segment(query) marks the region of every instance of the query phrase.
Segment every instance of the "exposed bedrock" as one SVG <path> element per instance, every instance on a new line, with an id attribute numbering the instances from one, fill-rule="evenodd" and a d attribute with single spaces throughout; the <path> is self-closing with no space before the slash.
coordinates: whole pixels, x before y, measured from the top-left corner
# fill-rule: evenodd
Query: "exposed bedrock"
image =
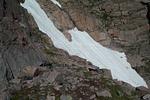
<path id="1" fill-rule="evenodd" d="M 19 73 L 22 68 L 29 65 L 37 65 L 41 63 L 46 60 L 46 58 L 44 54 L 42 52 L 37 45 L 39 44 L 33 44 L 31 37 L 35 34 L 36 34 L 33 29 L 37 27 L 32 25 L 31 27 L 32 22 L 31 20 L 29 24 L 29 15 L 26 14 L 26 11 L 21 8 L 19 0 L 1 0 L 0 3 L 0 87 L 1 89 L 6 87 L 3 85 L 9 85 L 6 83 L 18 76 Z"/>

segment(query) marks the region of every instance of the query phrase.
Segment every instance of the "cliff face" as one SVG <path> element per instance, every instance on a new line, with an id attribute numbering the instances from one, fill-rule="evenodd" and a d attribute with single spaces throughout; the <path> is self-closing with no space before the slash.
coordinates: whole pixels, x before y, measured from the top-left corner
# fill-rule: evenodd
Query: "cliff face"
<path id="1" fill-rule="evenodd" d="M 124 83 L 120 83 L 112 81 L 110 75 L 106 76 L 109 72 L 91 68 L 93 66 L 84 60 L 77 57 L 70 56 L 65 52 L 61 50 L 54 48 L 50 39 L 46 35 L 39 31 L 39 30 L 31 15 L 28 14 L 26 10 L 21 7 L 20 4 L 21 0 L 1 0 L 0 3 L 0 94 L 0 98 L 10 99 L 8 94 L 18 96 L 17 98 L 22 97 L 24 93 L 31 94 L 31 97 L 39 95 L 35 88 L 36 86 L 37 90 L 39 85 L 43 84 L 47 86 L 41 86 L 40 85 L 40 89 L 44 87 L 44 91 L 47 92 L 46 88 L 48 88 L 52 91 L 44 94 L 49 96 L 46 97 L 49 98 L 57 97 L 64 98 L 82 98 L 83 100 L 87 100 L 90 98 L 100 98 L 104 89 L 107 90 L 107 97 L 111 100 L 113 99 L 108 97 L 113 97 L 114 99 L 123 98 L 127 95 L 132 97 L 132 94 L 129 94 L 122 90 L 122 87 L 131 88 Z M 51 1 L 43 0 L 38 0 L 44 10 L 49 12 L 53 15 L 50 16 L 53 20 L 58 29 L 62 31 L 67 38 L 71 41 L 70 35 L 66 31 L 67 29 L 71 29 L 76 26 L 78 29 L 86 31 L 98 42 L 109 48 L 125 52 L 128 56 L 128 60 L 132 65 L 145 79 L 149 86 L 150 82 L 149 74 L 150 70 L 149 66 L 150 58 L 149 31 L 148 22 L 146 16 L 147 11 L 145 7 L 137 0 L 123 0 L 119 1 L 115 0 L 60 0 L 59 1 L 63 7 L 61 10 L 57 5 L 54 5 Z M 22 74 L 31 72 L 39 74 L 35 75 L 30 76 Z M 41 74 L 33 70 L 35 66 L 43 73 Z M 138 94 L 138 97 L 142 96 L 148 93 L 148 90 L 144 90 L 145 94 Z M 43 71 L 44 69 L 41 70 L 41 66 L 47 68 L 47 72 Z M 34 66 L 34 67 L 30 69 L 26 66 Z M 30 91 L 30 89 L 34 91 L 33 95 Z M 17 80 L 21 80 L 21 82 L 17 83 L 16 79 Z M 27 71 L 22 71 L 25 67 Z M 101 83 L 99 87 L 99 85 L 99 78 Z M 54 80 L 46 82 L 50 80 L 54 78 Z M 42 94 L 43 90 L 39 90 Z M 22 90 L 22 94 L 18 93 Z M 117 87 L 119 83 L 121 86 Z M 88 87 L 92 88 L 90 91 Z M 16 88 L 17 85 L 20 88 Z M 87 95 L 86 99 L 84 95 Z M 28 87 L 27 90 L 24 88 Z M 5 95 L 4 90 L 7 94 Z M 46 99 L 49 100 L 54 100 L 52 99 Z M 118 96 L 118 91 L 120 91 Z M 47 75 L 49 78 L 47 79 Z M 94 88 L 92 87 L 94 84 Z M 111 88 L 109 87 L 114 86 Z M 68 95 L 61 95 L 66 94 Z"/>
<path id="2" fill-rule="evenodd" d="M 63 8 L 68 14 L 74 23 L 76 27 L 77 27 L 82 30 L 89 32 L 92 37 L 97 41 L 108 47 L 113 48 L 111 49 L 116 49 L 125 51 L 128 55 L 129 57 L 129 61 L 134 67 L 137 66 L 141 66 L 142 63 L 143 65 L 142 59 L 146 58 L 145 57 L 149 58 L 149 36 L 149 30 L 148 21 L 146 17 L 147 12 L 146 7 L 139 2 L 141 1 L 135 0 L 130 1 L 128 0 L 124 1 L 124 0 L 120 1 L 112 0 L 104 0 L 106 1 L 100 0 L 95 1 L 87 0 L 86 1 L 80 0 L 76 1 L 72 0 L 58 0 L 63 3 L 62 4 Z"/>
<path id="3" fill-rule="evenodd" d="M 20 70 L 24 67 L 30 65 L 36 65 L 42 63 L 42 61 L 46 60 L 43 54 L 42 53 L 36 46 L 32 41 L 31 38 L 34 33 L 34 30 L 29 22 L 29 17 L 26 13 L 26 11 L 22 9 L 20 5 L 20 1 L 14 0 L 1 0 L 0 3 L 0 70 L 0 88 L 4 87 L 3 86 L 2 82 L 3 83 L 6 85 L 8 81 L 17 77 Z"/>
<path id="4" fill-rule="evenodd" d="M 142 5 L 139 0 L 127 1 L 118 1 L 114 0 L 110 1 L 111 0 L 105 1 L 101 0 L 97 1 L 92 1 L 88 0 L 86 1 L 63 0 L 59 0 L 63 8 L 61 9 L 55 5 L 51 4 L 52 2 L 48 1 L 50 2 L 43 0 L 45 1 L 41 1 L 42 7 L 47 11 L 51 13 L 52 13 L 52 18 L 55 23 L 56 26 L 69 38 L 68 34 L 64 31 L 71 28 L 76 27 L 81 30 L 88 32 L 95 40 L 107 47 L 117 50 L 126 52 L 129 58 L 129 61 L 132 65 L 134 67 L 140 66 L 144 64 L 143 60 L 141 59 L 149 58 L 149 29 L 148 20 L 146 17 L 147 11 L 146 6 Z"/>

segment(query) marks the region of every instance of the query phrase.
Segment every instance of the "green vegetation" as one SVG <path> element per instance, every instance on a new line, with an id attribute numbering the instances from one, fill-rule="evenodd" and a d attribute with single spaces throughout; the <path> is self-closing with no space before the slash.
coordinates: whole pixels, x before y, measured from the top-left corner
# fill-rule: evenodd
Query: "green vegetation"
<path id="1" fill-rule="evenodd" d="M 145 63 L 144 70 L 145 72 L 150 73 L 150 59 L 147 59 Z"/>
<path id="2" fill-rule="evenodd" d="M 110 92 L 112 96 L 112 98 L 106 97 L 99 97 L 98 96 L 99 100 L 134 100 L 134 99 L 137 94 L 136 92 L 132 91 L 131 95 L 127 95 L 121 86 L 115 84 L 112 80 L 104 78 L 101 78 L 100 83 L 102 86 L 102 87 L 107 89 L 111 91 Z"/>
<path id="3" fill-rule="evenodd" d="M 90 76 L 92 76 L 91 72 L 87 71 L 85 71 L 84 74 L 85 78 L 90 78 Z"/>
<path id="4" fill-rule="evenodd" d="M 59 92 L 58 92 L 54 89 L 52 85 L 48 85 L 46 86 L 42 86 L 44 87 L 39 86 L 35 86 L 31 88 L 25 88 L 19 91 L 17 91 L 13 96 L 12 94 L 11 100 L 42 100 L 39 98 L 46 98 L 43 100 L 46 100 L 47 95 L 49 94 L 56 93 L 56 100 L 59 100 L 60 95 Z"/>

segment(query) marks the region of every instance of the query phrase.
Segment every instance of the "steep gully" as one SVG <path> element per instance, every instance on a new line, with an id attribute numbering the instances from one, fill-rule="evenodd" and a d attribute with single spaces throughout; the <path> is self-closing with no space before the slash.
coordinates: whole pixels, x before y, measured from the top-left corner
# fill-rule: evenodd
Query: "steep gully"
<path id="1" fill-rule="evenodd" d="M 54 26 L 53 22 L 49 19 L 45 13 L 40 7 L 38 3 L 34 0 L 26 0 L 25 3 L 21 4 L 23 7 L 27 9 L 29 13 L 31 13 L 35 20 L 40 30 L 48 35 L 52 40 L 55 47 L 62 49 L 66 51 L 71 55 L 76 55 L 82 58 L 86 59 L 96 66 L 103 69 L 103 68 L 110 69 L 112 74 L 113 79 L 117 79 L 128 83 L 135 87 L 142 86 L 148 87 L 147 86 L 144 80 L 131 68 L 130 64 L 126 61 L 126 57 L 124 53 L 119 53 L 119 52 L 108 49 L 102 46 L 93 40 L 88 34 L 89 33 L 79 31 L 77 28 L 75 28 L 71 30 L 67 31 L 71 34 L 72 40 L 70 43 L 59 30 Z"/>

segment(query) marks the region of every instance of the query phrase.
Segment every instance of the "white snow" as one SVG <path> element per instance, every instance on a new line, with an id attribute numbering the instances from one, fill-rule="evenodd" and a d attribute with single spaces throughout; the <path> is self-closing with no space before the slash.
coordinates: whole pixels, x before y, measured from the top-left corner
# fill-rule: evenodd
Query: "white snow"
<path id="1" fill-rule="evenodd" d="M 57 5 L 61 8 L 61 4 L 56 0 L 51 0 L 53 3 Z"/>
<path id="2" fill-rule="evenodd" d="M 35 1 L 37 0 L 25 0 L 25 1 L 21 6 L 27 9 L 29 13 L 33 16 L 40 30 L 48 35 L 52 40 L 55 47 L 62 49 L 66 51 L 71 55 L 75 55 L 85 59 L 88 61 L 90 61 L 93 65 L 97 66 L 101 69 L 107 69 L 111 70 L 112 75 L 113 79 L 116 79 L 120 81 L 123 81 L 130 84 L 135 87 L 137 87 L 142 86 L 147 87 L 147 85 L 145 81 L 143 79 L 135 70 L 131 68 L 131 66 L 127 61 L 126 55 L 117 51 L 112 50 L 104 47 L 95 41 L 89 36 L 87 32 L 82 32 L 80 31 L 76 28 L 73 29 L 68 31 L 70 34 L 71 32 L 72 40 L 71 42 L 66 39 L 62 32 L 61 32 L 57 29 L 53 23 L 47 16 L 45 12 L 41 9 L 39 4 Z"/>

